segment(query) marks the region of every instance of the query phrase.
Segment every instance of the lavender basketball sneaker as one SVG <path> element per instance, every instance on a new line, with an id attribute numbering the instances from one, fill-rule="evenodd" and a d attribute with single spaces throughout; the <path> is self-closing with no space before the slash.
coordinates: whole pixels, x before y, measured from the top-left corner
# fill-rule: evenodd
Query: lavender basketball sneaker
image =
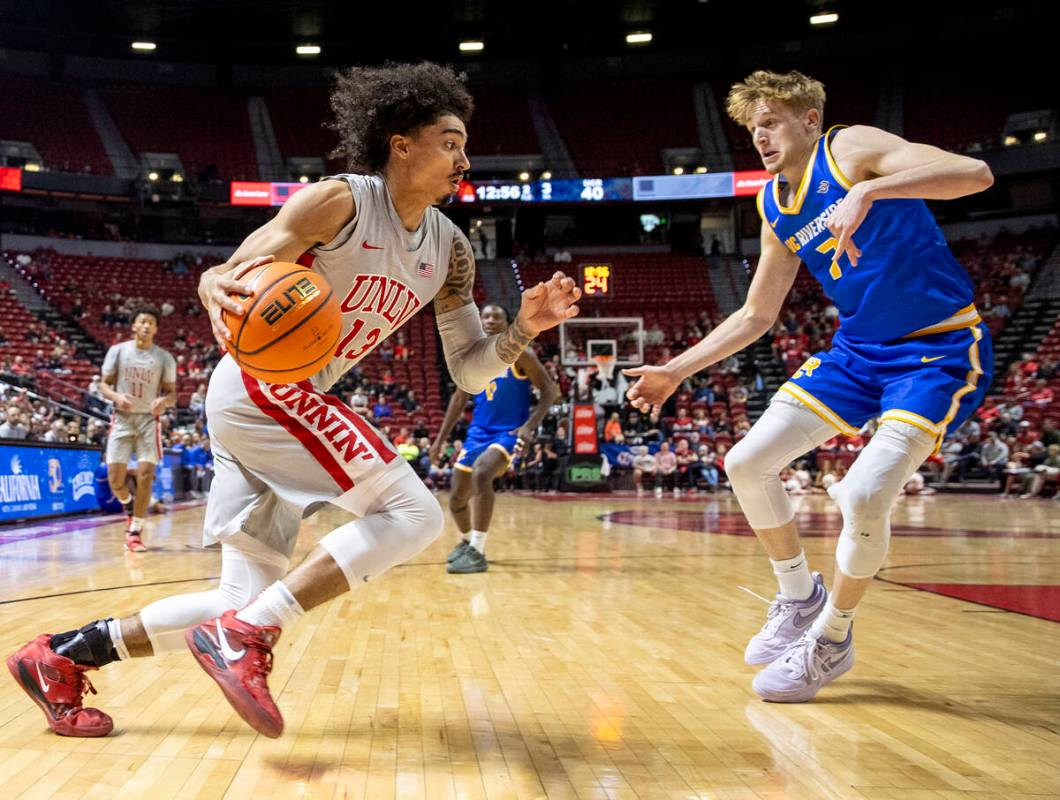
<path id="1" fill-rule="evenodd" d="M 812 576 L 815 585 L 812 595 L 806 600 L 792 600 L 778 593 L 775 600 L 770 604 L 766 623 L 758 633 L 750 640 L 745 651 L 745 662 L 752 665 L 770 663 L 783 654 L 793 642 L 799 639 L 824 608 L 828 595 L 823 584 L 823 578 L 819 572 L 814 572 Z"/>
<path id="2" fill-rule="evenodd" d="M 779 658 L 755 676 L 752 686 L 755 692 L 767 701 L 783 703 L 801 703 L 813 699 L 820 689 L 852 668 L 854 661 L 852 627 L 843 643 L 835 643 L 823 637 L 818 639 L 808 632 L 800 638 Z"/>

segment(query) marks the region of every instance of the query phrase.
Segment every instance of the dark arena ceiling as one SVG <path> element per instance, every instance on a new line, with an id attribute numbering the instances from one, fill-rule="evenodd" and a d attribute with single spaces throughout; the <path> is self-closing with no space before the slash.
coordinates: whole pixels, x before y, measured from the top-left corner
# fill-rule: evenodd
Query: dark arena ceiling
<path id="1" fill-rule="evenodd" d="M 797 58 L 799 48 L 812 47 L 815 54 L 877 53 L 920 48 L 952 53 L 955 58 L 977 58 L 977 51 L 994 56 L 1048 46 L 1045 38 L 1054 27 L 1046 19 L 1051 3 L 1011 1 L 992 2 L 837 0 L 626 0 L 620 3 L 589 0 L 443 0 L 407 3 L 345 1 L 231 0 L 0 0 L 0 47 L 53 53 L 216 63 L 283 64 L 311 60 L 294 54 L 295 44 L 312 43 L 323 49 L 312 63 L 332 65 L 400 60 L 486 61 L 529 60 L 541 62 L 586 57 L 664 56 L 679 53 L 725 58 L 744 57 L 761 58 L 762 52 L 780 49 Z M 151 55 L 134 55 L 129 44 L 137 38 L 158 43 Z M 836 11 L 841 19 L 834 25 L 810 25 L 810 15 Z M 486 43 L 482 53 L 460 54 L 458 42 L 473 39 Z M 636 47 L 626 44 L 626 34 L 650 31 L 653 41 Z"/>

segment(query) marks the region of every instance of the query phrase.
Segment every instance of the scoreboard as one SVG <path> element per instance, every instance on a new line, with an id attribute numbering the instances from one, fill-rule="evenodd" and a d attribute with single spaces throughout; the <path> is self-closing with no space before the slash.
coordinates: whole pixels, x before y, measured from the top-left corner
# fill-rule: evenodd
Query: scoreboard
<path id="1" fill-rule="evenodd" d="M 556 179 L 527 182 L 502 181 L 462 182 L 457 194 L 458 200 L 463 203 L 488 202 L 539 203 L 627 202 L 633 200 L 633 184 L 630 178 L 589 178 L 585 179 Z"/>

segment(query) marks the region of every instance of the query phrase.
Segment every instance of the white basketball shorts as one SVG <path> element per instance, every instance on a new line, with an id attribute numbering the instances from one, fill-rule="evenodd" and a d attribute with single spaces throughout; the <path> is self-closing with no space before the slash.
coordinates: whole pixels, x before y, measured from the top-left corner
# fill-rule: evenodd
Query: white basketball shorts
<path id="1" fill-rule="evenodd" d="M 106 448 L 106 460 L 108 464 L 114 463 L 127 464 L 135 451 L 138 463 L 158 463 L 162 458 L 161 425 L 157 417 L 151 414 L 115 412 L 112 417 Z"/>
<path id="2" fill-rule="evenodd" d="M 267 384 L 245 374 L 227 354 L 211 376 L 206 402 L 207 422 L 216 464 L 204 522 L 204 544 L 213 544 L 241 530 L 287 557 L 291 558 L 302 520 L 328 502 L 362 517 L 376 496 L 394 482 L 413 473 L 411 468 L 379 431 L 338 398 L 318 392 L 308 380 L 295 384 Z"/>

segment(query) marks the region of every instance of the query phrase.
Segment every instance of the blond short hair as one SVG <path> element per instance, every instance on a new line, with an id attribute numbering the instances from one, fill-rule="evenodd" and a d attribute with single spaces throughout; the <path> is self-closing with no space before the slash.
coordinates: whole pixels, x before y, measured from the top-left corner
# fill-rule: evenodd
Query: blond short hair
<path id="1" fill-rule="evenodd" d="M 726 111 L 738 125 L 747 126 L 755 108 L 763 101 L 777 100 L 800 112 L 813 108 L 818 110 L 823 116 L 823 109 L 826 97 L 823 83 L 796 71 L 781 73 L 759 70 L 732 86 L 726 101 Z"/>

